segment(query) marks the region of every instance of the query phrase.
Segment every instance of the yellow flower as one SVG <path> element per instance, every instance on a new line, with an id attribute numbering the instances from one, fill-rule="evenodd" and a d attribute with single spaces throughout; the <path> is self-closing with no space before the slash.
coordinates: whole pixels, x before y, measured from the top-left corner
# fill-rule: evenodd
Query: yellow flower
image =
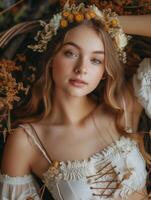
<path id="1" fill-rule="evenodd" d="M 89 11 L 89 16 L 90 14 L 91 18 L 95 18 L 96 16 L 96 15 L 93 11 Z"/>
<path id="2" fill-rule="evenodd" d="M 88 13 L 89 12 L 85 13 L 85 19 L 90 20 L 91 18 L 90 14 Z"/>
<path id="3" fill-rule="evenodd" d="M 77 13 L 75 16 L 75 20 L 78 22 L 80 22 L 84 20 L 84 15 L 80 13 Z"/>
<path id="4" fill-rule="evenodd" d="M 62 14 L 63 17 L 67 18 L 70 14 L 68 11 L 64 11 Z"/>
<path id="5" fill-rule="evenodd" d="M 69 22 L 73 22 L 74 18 L 74 15 L 73 14 L 69 14 L 69 16 L 67 18 Z"/>
<path id="6" fill-rule="evenodd" d="M 64 19 L 62 19 L 60 23 L 61 27 L 64 28 L 68 26 L 68 21 Z"/>
<path id="7" fill-rule="evenodd" d="M 111 24 L 114 28 L 115 27 L 118 25 L 118 20 L 116 19 L 112 19 Z"/>
<path id="8" fill-rule="evenodd" d="M 55 168 L 58 168 L 60 163 L 58 162 L 60 161 L 54 160 L 53 163 L 52 163 Z"/>

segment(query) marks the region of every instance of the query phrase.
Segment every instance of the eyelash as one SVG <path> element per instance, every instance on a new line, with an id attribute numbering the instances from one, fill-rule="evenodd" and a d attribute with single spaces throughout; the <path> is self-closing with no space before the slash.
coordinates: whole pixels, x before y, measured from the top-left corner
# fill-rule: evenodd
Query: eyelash
<path id="1" fill-rule="evenodd" d="M 94 59 L 96 58 L 92 59 L 91 58 L 91 62 L 92 62 L 97 65 L 103 64 L 102 63 L 102 61 L 98 59 Z"/>
<path id="2" fill-rule="evenodd" d="M 79 56 L 80 55 L 72 52 L 73 51 L 68 50 L 64 52 L 65 56 L 67 56 L 69 58 L 78 58 Z M 91 62 L 95 64 L 95 65 L 99 65 L 102 64 L 102 61 L 98 59 L 94 58 L 92 60 L 91 58 Z"/>
<path id="3" fill-rule="evenodd" d="M 68 50 L 64 52 L 65 56 L 69 57 L 70 59 L 72 57 L 77 58 L 79 55 L 75 53 L 74 53 L 71 51 Z"/>

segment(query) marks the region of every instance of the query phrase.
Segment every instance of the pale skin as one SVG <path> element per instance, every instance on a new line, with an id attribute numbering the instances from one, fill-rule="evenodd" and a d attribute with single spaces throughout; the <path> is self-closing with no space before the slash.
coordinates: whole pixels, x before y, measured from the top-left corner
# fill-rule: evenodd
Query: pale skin
<path id="1" fill-rule="evenodd" d="M 87 94 L 94 90 L 102 78 L 105 70 L 104 61 L 104 47 L 101 39 L 95 31 L 89 27 L 82 25 L 68 32 L 65 38 L 63 47 L 61 49 L 54 58 L 51 66 L 53 74 L 53 79 L 55 83 L 55 90 L 53 98 L 53 104 L 52 111 L 48 117 L 33 125 L 52 160 L 66 161 L 67 160 L 79 160 L 88 158 L 95 153 L 100 151 L 111 143 L 119 138 L 119 136 L 115 128 L 114 120 L 114 115 L 109 113 L 104 113 L 102 106 L 98 106 L 94 101 L 88 98 Z M 22 128 L 18 128 L 15 134 L 9 136 L 5 146 L 3 159 L 1 169 L 2 173 L 12 176 L 23 176 L 32 172 L 41 178 L 44 172 L 49 168 L 49 164 L 38 149 L 30 144 Z M 140 115 L 142 109 L 134 97 L 128 96 L 127 106 L 129 113 L 133 113 L 133 122 L 132 126 L 136 131 Z M 99 129 L 100 131 L 102 128 L 102 124 L 105 131 L 108 126 L 112 127 L 112 135 L 109 133 L 105 135 L 104 131 L 98 133 L 95 126 L 93 125 L 90 113 L 94 116 Z M 129 196 L 128 200 L 136 199 L 139 200 L 146 196 L 145 190 L 140 193 L 135 193 Z M 87 83 L 82 86 L 80 86 L 74 79 L 81 79 Z M 145 28 L 144 32 L 140 32 L 140 34 L 151 36 L 151 30 L 146 30 Z M 122 26 L 126 27 L 126 17 L 121 18 Z M 127 29 L 127 33 L 134 33 L 135 30 Z M 139 29 L 137 29 L 137 34 L 139 34 Z M 130 25 L 128 20 L 127 25 Z M 78 74 L 76 71 L 78 69 Z M 124 123 L 123 118 L 122 121 Z"/>

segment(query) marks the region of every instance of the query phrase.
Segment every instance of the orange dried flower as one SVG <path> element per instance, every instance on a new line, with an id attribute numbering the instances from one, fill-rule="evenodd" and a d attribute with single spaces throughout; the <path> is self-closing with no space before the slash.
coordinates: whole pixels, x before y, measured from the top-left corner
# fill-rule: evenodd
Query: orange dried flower
<path id="1" fill-rule="evenodd" d="M 0 96 L 0 109 L 4 108 L 11 109 L 13 108 L 13 105 L 14 101 L 19 101 L 20 99 L 17 95 L 20 90 L 24 91 L 27 89 L 23 87 L 23 83 L 17 83 L 15 78 L 13 77 L 12 76 L 12 72 L 20 69 L 16 64 L 15 62 L 10 60 L 3 59 L 1 60 L 0 61 Z"/>
<path id="2" fill-rule="evenodd" d="M 96 16 L 96 15 L 93 11 L 89 11 L 89 14 L 91 18 L 95 18 Z"/>
<path id="3" fill-rule="evenodd" d="M 90 20 L 91 18 L 90 14 L 87 12 L 85 14 L 85 19 Z"/>
<path id="4" fill-rule="evenodd" d="M 78 22 L 80 22 L 84 20 L 84 15 L 82 13 L 79 13 L 75 14 L 75 20 Z"/>
<path id="5" fill-rule="evenodd" d="M 74 15 L 73 14 L 69 14 L 69 16 L 67 18 L 69 22 L 73 22 L 74 18 Z"/>
<path id="6" fill-rule="evenodd" d="M 67 27 L 68 25 L 68 21 L 66 19 L 62 19 L 60 22 L 60 26 L 63 28 Z"/>
<path id="7" fill-rule="evenodd" d="M 68 11 L 64 11 L 62 14 L 63 17 L 67 18 L 70 14 Z"/>

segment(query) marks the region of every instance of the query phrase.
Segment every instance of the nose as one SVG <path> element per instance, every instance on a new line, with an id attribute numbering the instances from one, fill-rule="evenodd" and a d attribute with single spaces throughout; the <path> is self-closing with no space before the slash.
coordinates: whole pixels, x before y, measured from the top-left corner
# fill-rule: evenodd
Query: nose
<path id="1" fill-rule="evenodd" d="M 86 60 L 88 59 L 84 58 L 86 59 L 82 58 L 79 58 L 79 59 L 74 69 L 74 72 L 77 74 L 87 74 L 87 61 Z"/>

